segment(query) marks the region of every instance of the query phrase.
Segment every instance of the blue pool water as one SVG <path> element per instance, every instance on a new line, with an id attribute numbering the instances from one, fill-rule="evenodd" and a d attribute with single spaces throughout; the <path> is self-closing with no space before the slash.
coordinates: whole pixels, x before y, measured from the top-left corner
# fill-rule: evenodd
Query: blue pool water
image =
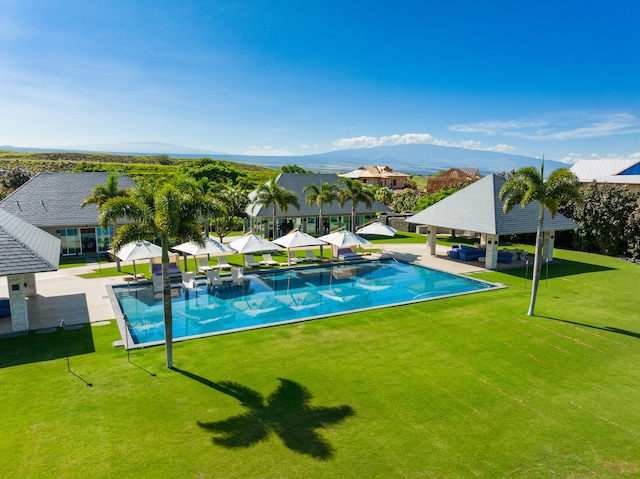
<path id="1" fill-rule="evenodd" d="M 218 287 L 209 287 L 203 282 L 196 293 L 176 288 L 172 290 L 173 333 L 175 339 L 207 335 L 306 320 L 360 310 L 401 304 L 490 289 L 496 285 L 419 266 L 391 261 L 367 261 L 277 270 L 245 275 L 245 283 L 236 285 L 228 283 Z M 125 286 L 114 286 L 113 291 L 121 309 L 128 319 L 130 335 L 134 344 L 146 344 L 164 340 L 163 305 L 160 294 L 154 294 L 151 284 L 133 285 Z"/>

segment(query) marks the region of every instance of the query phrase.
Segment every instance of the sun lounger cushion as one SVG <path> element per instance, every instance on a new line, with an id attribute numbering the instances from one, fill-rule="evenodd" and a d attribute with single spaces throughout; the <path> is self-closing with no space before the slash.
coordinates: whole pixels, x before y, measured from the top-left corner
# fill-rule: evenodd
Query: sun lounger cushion
<path id="1" fill-rule="evenodd" d="M 341 259 L 345 260 L 356 259 L 360 259 L 361 257 L 360 255 L 355 253 L 349 248 L 343 248 L 338 250 L 338 258 Z"/>

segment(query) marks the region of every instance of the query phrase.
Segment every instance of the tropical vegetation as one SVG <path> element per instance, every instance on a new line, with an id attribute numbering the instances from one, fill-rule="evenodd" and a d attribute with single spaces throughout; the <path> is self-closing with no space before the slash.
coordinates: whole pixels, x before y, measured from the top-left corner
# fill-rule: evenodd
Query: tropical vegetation
<path id="1" fill-rule="evenodd" d="M 166 356 L 167 368 L 173 368 L 173 347 L 171 293 L 169 270 L 169 238 L 176 238 L 180 241 L 190 241 L 203 244 L 203 237 L 200 216 L 202 209 L 201 200 L 197 194 L 198 188 L 195 180 L 183 178 L 179 181 L 173 182 L 168 181 L 159 184 L 154 181 L 143 181 L 130 190 L 130 195 L 112 198 L 103 204 L 100 213 L 100 224 L 107 225 L 119 219 L 128 219 L 133 221 L 122 225 L 115 234 L 112 245 L 113 250 L 117 252 L 128 242 L 143 240 L 152 240 L 159 236 L 162 249 L 162 276 Z"/>
<path id="2" fill-rule="evenodd" d="M 265 208 L 272 207 L 272 239 L 277 238 L 278 230 L 276 220 L 276 208 L 279 208 L 285 216 L 292 205 L 298 209 L 301 207 L 296 193 L 281 186 L 276 181 L 278 175 L 274 175 L 269 182 L 259 186 L 255 191 L 255 196 L 253 200 L 253 204 L 260 204 Z"/>
<path id="3" fill-rule="evenodd" d="M 355 232 L 357 228 L 356 221 L 356 209 L 359 204 L 362 203 L 369 209 L 372 207 L 374 199 L 374 192 L 366 186 L 366 185 L 359 181 L 344 177 L 341 177 L 339 181 L 342 183 L 342 187 L 338 191 L 338 202 L 341 208 L 348 202 L 351 202 L 351 232 Z"/>
<path id="4" fill-rule="evenodd" d="M 537 224 L 535 252 L 531 298 L 528 314 L 530 316 L 534 315 L 535 306 L 542 262 L 543 231 L 544 223 L 544 210 L 549 211 L 551 218 L 555 216 L 561 204 L 570 201 L 580 201 L 579 180 L 568 168 L 555 169 L 545 181 L 544 174 L 544 160 L 539 171 L 534 167 L 525 167 L 518 170 L 505 182 L 499 193 L 499 198 L 503 202 L 503 210 L 506 214 L 519 204 L 524 207 L 535 201 L 539 203 L 539 208 Z"/>
<path id="5" fill-rule="evenodd" d="M 333 202 L 338 200 L 337 184 L 331 184 L 327 182 L 324 182 L 319 186 L 313 183 L 306 184 L 302 191 L 306 193 L 305 200 L 307 204 L 311 207 L 314 205 L 318 207 L 319 212 L 318 217 L 318 222 L 316 226 L 316 234 L 321 235 L 325 234 L 325 230 L 323 220 L 323 205 L 331 206 Z"/>

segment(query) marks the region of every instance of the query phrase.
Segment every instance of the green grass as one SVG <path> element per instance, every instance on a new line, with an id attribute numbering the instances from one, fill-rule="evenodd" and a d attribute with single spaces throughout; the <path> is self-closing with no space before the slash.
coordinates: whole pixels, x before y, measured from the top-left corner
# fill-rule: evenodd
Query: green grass
<path id="1" fill-rule="evenodd" d="M 633 288 L 640 283 L 640 266 L 596 255 L 556 251 L 563 261 L 552 264 L 548 284 L 541 282 L 536 317 L 526 317 L 530 285 L 526 292 L 522 269 L 478 275 L 510 286 L 506 289 L 174 344 L 175 372 L 164 368 L 164 347 L 146 348 L 128 354 L 110 344 L 119 337 L 114 325 L 0 340 L 0 461 L 5 478 L 95 477 L 204 478 L 426 478 L 512 477 L 519 478 L 637 477 L 640 469 L 640 298 Z M 65 343 L 69 351 L 71 372 L 66 371 Z"/>

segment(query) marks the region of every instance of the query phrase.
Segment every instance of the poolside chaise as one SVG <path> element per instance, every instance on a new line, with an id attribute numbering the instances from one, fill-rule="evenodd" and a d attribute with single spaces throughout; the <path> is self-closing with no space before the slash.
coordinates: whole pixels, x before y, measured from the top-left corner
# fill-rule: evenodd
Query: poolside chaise
<path id="1" fill-rule="evenodd" d="M 194 272 L 184 272 L 181 274 L 182 280 L 182 285 L 183 289 L 195 291 L 197 294 L 197 285 L 195 279 L 196 273 Z"/>
<path id="2" fill-rule="evenodd" d="M 172 278 L 177 278 L 181 277 L 182 272 L 179 267 L 178 264 L 179 259 L 178 255 L 170 256 L 169 269 L 169 276 Z M 150 262 L 150 266 L 152 275 L 162 275 L 162 264 L 160 258 L 152 258 Z"/>
<path id="3" fill-rule="evenodd" d="M 216 265 L 211 266 L 213 270 L 214 269 L 231 269 L 231 265 L 228 262 L 228 260 L 226 256 L 222 256 L 218 258 L 218 264 Z"/>
<path id="4" fill-rule="evenodd" d="M 312 250 L 305 250 L 305 257 L 301 259 L 308 262 L 319 261 L 323 260 L 322 259 L 322 258 L 318 256 L 315 256 Z"/>
<path id="5" fill-rule="evenodd" d="M 337 254 L 338 258 L 344 260 L 361 259 L 361 255 L 358 254 L 352 251 L 351 248 L 343 248 L 339 249 Z"/>
<path id="6" fill-rule="evenodd" d="M 7 317 L 11 316 L 10 305 L 10 300 L 7 298 L 4 298 L 0 299 L 0 317 Z"/>
<path id="7" fill-rule="evenodd" d="M 279 263 L 272 258 L 271 254 L 265 253 L 267 254 L 263 254 L 263 260 L 259 262 L 260 265 L 273 266 L 279 266 Z"/>
<path id="8" fill-rule="evenodd" d="M 249 268 L 258 267 L 260 266 L 260 263 L 256 262 L 254 256 L 249 254 L 245 255 L 245 266 Z"/>
<path id="9" fill-rule="evenodd" d="M 198 261 L 197 267 L 197 271 L 200 273 L 205 273 L 214 269 L 213 267 L 209 265 L 208 260 L 205 258 L 199 258 Z"/>
<path id="10" fill-rule="evenodd" d="M 239 284 L 243 284 L 245 279 L 244 276 L 242 267 L 235 267 L 231 269 L 232 282 L 234 285 Z"/>
<path id="11" fill-rule="evenodd" d="M 223 283 L 218 270 L 208 270 L 210 271 L 206 271 L 207 280 L 207 284 L 210 286 L 221 286 Z"/>

